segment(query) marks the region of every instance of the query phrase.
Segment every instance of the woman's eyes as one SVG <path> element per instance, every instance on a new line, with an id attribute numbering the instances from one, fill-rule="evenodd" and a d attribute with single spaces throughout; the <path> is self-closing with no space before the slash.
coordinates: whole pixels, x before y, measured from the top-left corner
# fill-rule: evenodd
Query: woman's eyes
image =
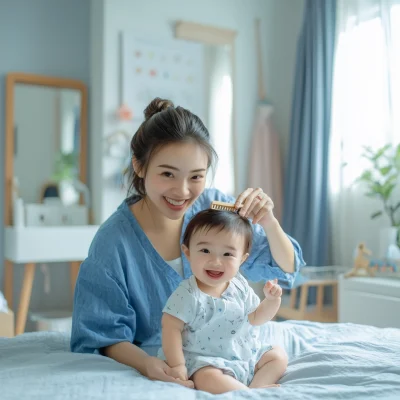
<path id="1" fill-rule="evenodd" d="M 166 171 L 161 174 L 161 175 L 167 177 L 167 178 L 171 178 L 175 176 L 170 172 Z M 204 176 L 202 175 L 196 175 L 190 178 L 193 179 L 191 180 L 198 181 L 204 178 Z"/>

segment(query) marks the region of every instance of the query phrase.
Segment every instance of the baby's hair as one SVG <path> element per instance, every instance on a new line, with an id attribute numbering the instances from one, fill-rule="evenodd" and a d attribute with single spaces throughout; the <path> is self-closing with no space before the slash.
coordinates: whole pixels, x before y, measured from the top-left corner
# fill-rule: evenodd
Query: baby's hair
<path id="1" fill-rule="evenodd" d="M 208 158 L 208 167 L 213 167 L 217 159 L 217 155 L 210 142 L 210 136 L 208 131 L 199 117 L 183 107 L 175 107 L 171 101 L 166 99 L 154 98 L 144 111 L 145 120 L 140 126 L 132 138 L 130 146 L 131 152 L 131 156 L 135 158 L 139 167 L 145 174 L 152 156 L 164 146 L 174 143 L 194 142 L 201 146 L 207 154 Z M 138 176 L 134 170 L 131 162 L 127 171 L 129 180 L 128 195 L 135 191 L 142 196 L 145 196 L 145 188 L 144 179 Z"/>
<path id="2" fill-rule="evenodd" d="M 216 229 L 220 231 L 227 231 L 235 233 L 245 238 L 245 251 L 250 252 L 252 241 L 253 233 L 251 225 L 248 219 L 243 217 L 236 213 L 229 211 L 222 211 L 210 209 L 207 209 L 196 214 L 190 221 L 185 231 L 183 238 L 183 244 L 187 247 L 189 247 L 191 237 L 200 230 L 204 230 L 208 231 L 212 229 Z"/>

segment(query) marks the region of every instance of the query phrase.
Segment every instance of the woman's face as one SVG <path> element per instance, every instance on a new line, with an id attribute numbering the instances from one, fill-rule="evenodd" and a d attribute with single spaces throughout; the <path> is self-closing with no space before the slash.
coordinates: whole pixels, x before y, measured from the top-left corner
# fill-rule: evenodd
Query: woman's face
<path id="1" fill-rule="evenodd" d="M 189 207 L 190 207 L 203 191 L 205 186 L 208 161 L 208 156 L 204 149 L 196 143 L 190 143 L 172 144 L 163 147 L 153 155 L 148 166 L 145 178 L 145 186 L 147 198 L 161 213 L 170 219 L 176 220 L 181 218 Z"/>

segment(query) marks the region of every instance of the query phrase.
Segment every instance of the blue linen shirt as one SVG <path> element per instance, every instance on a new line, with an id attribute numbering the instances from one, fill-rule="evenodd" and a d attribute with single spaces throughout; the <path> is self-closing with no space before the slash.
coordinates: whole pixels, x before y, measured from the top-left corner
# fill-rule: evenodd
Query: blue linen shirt
<path id="1" fill-rule="evenodd" d="M 114 213 L 101 225 L 89 249 L 88 257 L 81 265 L 75 289 L 71 338 L 71 351 L 85 353 L 98 353 L 103 348 L 121 342 L 130 342 L 142 348 L 150 354 L 155 354 L 161 345 L 161 323 L 162 311 L 169 297 L 182 281 L 182 277 L 158 254 L 128 207 L 141 198 L 134 196 L 125 200 Z M 272 257 L 269 245 L 263 229 L 260 225 L 253 225 L 253 243 L 250 255 L 241 268 L 243 275 L 251 281 L 269 280 L 277 277 L 281 287 L 291 287 L 296 273 L 304 264 L 301 249 L 296 241 L 289 237 L 295 248 L 295 273 L 291 274 L 283 272 Z M 189 221 L 197 212 L 209 208 L 213 200 L 234 203 L 235 199 L 225 195 L 215 189 L 206 189 L 185 214 L 183 223 L 181 239 Z M 182 252 L 184 279 L 189 278 L 192 274 L 188 260 Z"/>

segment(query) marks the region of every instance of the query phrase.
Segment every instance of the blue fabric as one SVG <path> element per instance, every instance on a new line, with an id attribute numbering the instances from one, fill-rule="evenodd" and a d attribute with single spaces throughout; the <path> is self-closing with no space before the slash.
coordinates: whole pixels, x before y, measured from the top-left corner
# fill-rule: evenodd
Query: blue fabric
<path id="1" fill-rule="evenodd" d="M 71 346 L 71 350 L 75 352 L 93 353 L 104 347 L 123 341 L 131 342 L 150 352 L 161 344 L 161 322 L 162 310 L 167 300 L 182 280 L 178 273 L 166 263 L 156 251 L 128 207 L 140 198 L 136 196 L 123 202 L 116 212 L 100 227 L 90 247 L 88 258 L 82 263 L 75 288 Z M 241 270 L 246 277 L 254 281 L 278 278 L 282 286 L 289 287 L 293 283 L 294 275 L 283 272 L 272 258 L 269 246 L 262 228 L 257 224 L 254 228 L 254 244 L 251 254 Z M 235 200 L 214 189 L 206 189 L 191 208 L 185 213 L 182 234 L 193 215 L 201 210 L 209 208 L 212 200 L 231 202 Z M 301 250 L 297 242 L 292 239 L 295 250 L 295 262 L 296 272 L 304 263 Z M 192 274 L 188 261 L 182 253 L 184 268 L 184 279 L 189 278 Z"/>
<path id="2" fill-rule="evenodd" d="M 304 22 L 298 44 L 294 94 L 291 124 L 289 157 L 286 171 L 283 223 L 284 230 L 300 240 L 305 260 L 310 265 L 327 265 L 329 261 L 329 217 L 328 194 L 328 166 L 333 66 L 335 35 L 336 0 L 307 0 L 305 8 Z"/>

